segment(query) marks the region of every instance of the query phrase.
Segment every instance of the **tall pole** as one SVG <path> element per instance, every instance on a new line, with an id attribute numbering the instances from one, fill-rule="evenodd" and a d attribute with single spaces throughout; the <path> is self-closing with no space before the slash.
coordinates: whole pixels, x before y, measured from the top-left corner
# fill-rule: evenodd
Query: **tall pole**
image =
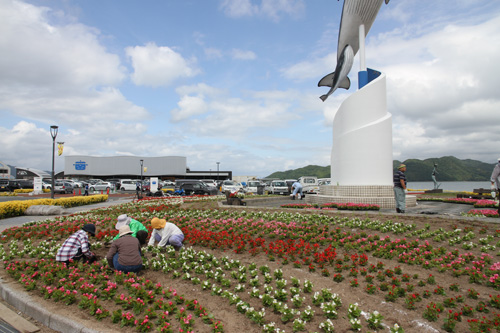
<path id="1" fill-rule="evenodd" d="M 54 199 L 54 194 L 55 180 L 54 182 L 55 176 L 54 166 L 55 162 L 55 140 L 57 136 L 58 132 L 58 126 L 54 125 L 53 124 L 50 128 L 50 130 L 51 136 L 53 140 L 52 159 L 52 170 L 51 189 L 51 199 Z"/>
<path id="2" fill-rule="evenodd" d="M 217 166 L 217 181 L 219 181 L 219 168 L 220 162 L 216 162 Z"/>
<path id="3" fill-rule="evenodd" d="M 141 197 L 142 199 L 143 185 L 143 164 L 144 160 L 142 159 L 140 160 L 141 170 L 141 186 L 140 184 Z"/>

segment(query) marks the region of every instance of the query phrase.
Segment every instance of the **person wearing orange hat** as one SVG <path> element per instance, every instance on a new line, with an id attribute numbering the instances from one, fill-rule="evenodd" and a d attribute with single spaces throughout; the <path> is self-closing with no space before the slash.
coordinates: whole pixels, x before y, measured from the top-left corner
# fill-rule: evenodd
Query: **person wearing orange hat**
<path id="1" fill-rule="evenodd" d="M 164 219 L 160 219 L 156 217 L 151 220 L 151 226 L 153 229 L 148 245 L 154 245 L 155 241 L 158 241 L 158 246 L 164 246 L 169 245 L 173 246 L 178 251 L 183 245 L 184 235 L 180 228 L 178 228 L 175 224 L 168 222 Z"/>

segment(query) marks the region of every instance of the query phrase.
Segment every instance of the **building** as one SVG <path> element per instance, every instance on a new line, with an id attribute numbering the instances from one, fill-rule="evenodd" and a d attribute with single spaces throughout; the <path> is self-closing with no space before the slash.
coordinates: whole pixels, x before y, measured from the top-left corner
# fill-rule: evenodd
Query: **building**
<path id="1" fill-rule="evenodd" d="M 113 178 L 124 179 L 128 178 L 132 179 L 156 177 L 163 180 L 188 179 L 216 179 L 216 172 L 196 171 L 191 172 L 187 166 L 187 157 L 177 156 L 146 157 L 134 156 L 111 156 L 103 157 L 80 155 L 74 155 L 72 156 L 65 156 L 64 171 L 64 178 L 73 178 L 81 180 L 90 179 L 109 179 Z M 219 171 L 219 176 L 221 180 L 233 177 L 231 171 Z"/>
<path id="2" fill-rule="evenodd" d="M 4 178 L 5 179 L 10 179 L 12 178 L 11 173 L 11 167 L 6 164 L 2 162 L 0 162 L 0 179 Z"/>

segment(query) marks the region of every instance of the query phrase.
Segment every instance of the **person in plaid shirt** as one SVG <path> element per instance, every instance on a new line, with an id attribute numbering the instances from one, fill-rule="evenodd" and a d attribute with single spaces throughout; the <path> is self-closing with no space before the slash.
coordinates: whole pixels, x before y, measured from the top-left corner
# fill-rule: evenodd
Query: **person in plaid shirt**
<path id="1" fill-rule="evenodd" d="M 95 255 L 90 251 L 89 235 L 95 236 L 96 228 L 94 224 L 85 224 L 82 229 L 78 231 L 73 234 L 66 240 L 58 251 L 56 257 L 56 261 L 68 263 L 72 260 L 75 261 L 83 260 L 84 262 L 91 263 L 95 261 L 96 259 Z"/>

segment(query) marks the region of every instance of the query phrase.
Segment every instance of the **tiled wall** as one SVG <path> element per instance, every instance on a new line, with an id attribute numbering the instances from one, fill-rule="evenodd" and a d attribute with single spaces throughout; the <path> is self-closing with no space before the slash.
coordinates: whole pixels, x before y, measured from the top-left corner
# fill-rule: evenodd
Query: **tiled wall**
<path id="1" fill-rule="evenodd" d="M 306 202 L 311 203 L 322 204 L 331 202 L 344 203 L 357 203 L 374 204 L 378 205 L 382 208 L 395 208 L 395 203 L 393 187 L 391 186 L 341 186 L 328 185 L 320 187 L 320 194 L 316 195 L 306 195 Z M 407 207 L 412 207 L 416 206 L 416 196 L 406 195 L 406 203 Z"/>

